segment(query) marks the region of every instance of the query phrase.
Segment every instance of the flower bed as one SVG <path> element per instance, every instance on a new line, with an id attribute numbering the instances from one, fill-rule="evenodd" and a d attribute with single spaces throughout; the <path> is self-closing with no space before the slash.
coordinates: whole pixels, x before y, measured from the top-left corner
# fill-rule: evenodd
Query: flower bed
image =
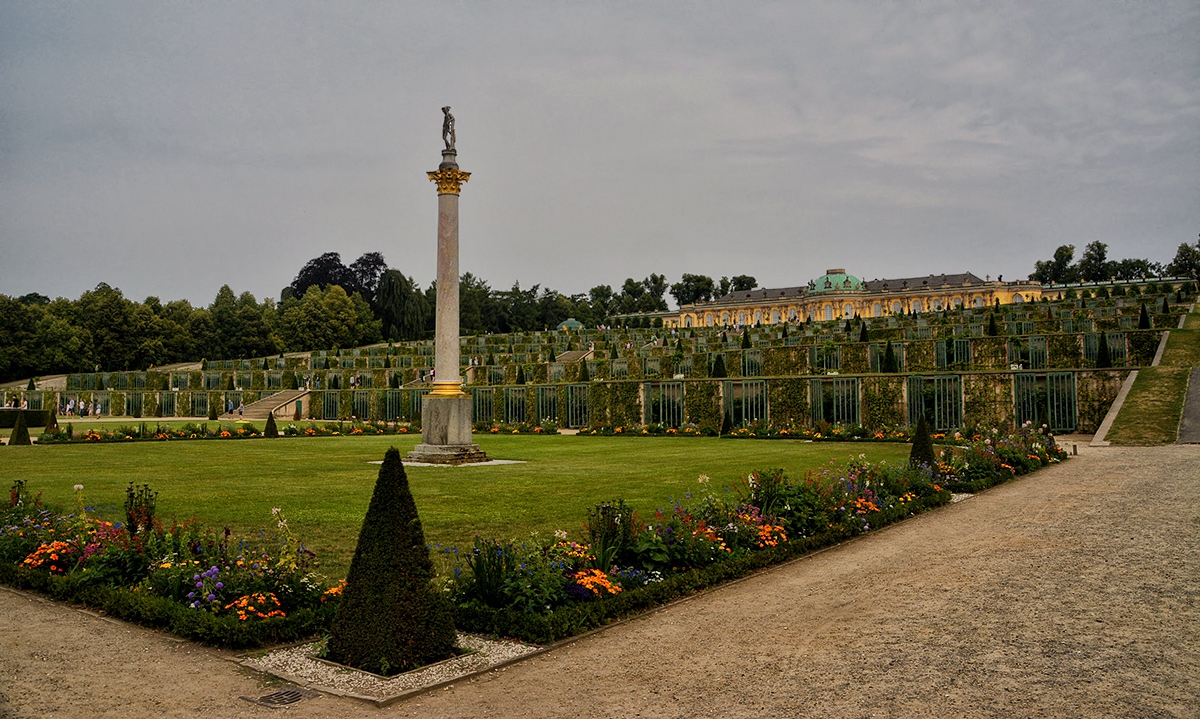
<path id="1" fill-rule="evenodd" d="M 587 536 L 576 542 L 560 530 L 552 540 L 531 539 L 522 544 L 477 538 L 467 553 L 447 547 L 458 563 L 446 589 L 457 607 L 457 626 L 462 630 L 510 636 L 544 644 L 595 628 L 615 619 L 657 605 L 947 503 L 953 491 L 972 492 L 1066 458 L 1051 437 L 1027 425 L 1013 435 L 981 439 L 956 438 L 963 445 L 943 448 L 937 468 L 870 464 L 861 456 L 791 481 L 781 470 L 755 472 L 721 494 L 713 492 L 708 476 L 698 477 L 698 490 L 645 521 L 621 500 L 595 506 L 585 526 Z"/>
<path id="2" fill-rule="evenodd" d="M 10 492 L 10 502 L 0 515 L 0 582 L 44 593 L 56 599 L 84 604 L 126 620 L 219 646 L 248 647 L 290 641 L 321 632 L 330 622 L 340 589 L 327 587 L 315 571 L 314 556 L 292 534 L 281 510 L 274 511 L 278 534 L 266 540 L 234 539 L 226 529 L 222 534 L 191 521 L 166 525 L 152 514 L 155 497 L 147 487 L 128 489 L 125 523 L 104 521 L 90 516 L 81 501 L 82 485 L 75 485 L 80 511 L 69 514 L 41 504 L 18 480 Z"/>
<path id="3" fill-rule="evenodd" d="M 150 441 L 259 439 L 264 437 L 263 431 L 247 420 L 228 423 L 187 423 L 181 427 L 159 424 L 122 425 L 114 429 L 104 428 L 90 428 L 75 434 L 72 424 L 52 429 L 39 436 L 38 441 L 45 444 Z M 420 433 L 419 429 L 403 424 L 351 422 L 310 422 L 306 425 L 289 424 L 278 431 L 281 436 L 295 437 L 385 435 Z"/>

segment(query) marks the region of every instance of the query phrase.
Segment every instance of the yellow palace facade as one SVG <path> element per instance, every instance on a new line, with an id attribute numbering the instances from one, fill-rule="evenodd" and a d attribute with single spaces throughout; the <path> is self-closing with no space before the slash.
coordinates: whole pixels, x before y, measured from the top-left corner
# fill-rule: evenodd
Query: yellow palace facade
<path id="1" fill-rule="evenodd" d="M 979 278 L 971 273 L 932 275 L 928 276 L 864 281 L 835 267 L 805 286 L 737 291 L 712 301 L 684 305 L 675 313 L 664 313 L 664 325 L 668 327 L 700 327 L 792 323 L 803 321 L 827 321 L 863 317 L 882 317 L 891 314 L 917 314 L 951 309 L 972 308 L 980 309 L 996 304 L 1015 304 L 1040 300 L 1043 291 L 1040 283 L 1026 280 L 1009 282 Z"/>

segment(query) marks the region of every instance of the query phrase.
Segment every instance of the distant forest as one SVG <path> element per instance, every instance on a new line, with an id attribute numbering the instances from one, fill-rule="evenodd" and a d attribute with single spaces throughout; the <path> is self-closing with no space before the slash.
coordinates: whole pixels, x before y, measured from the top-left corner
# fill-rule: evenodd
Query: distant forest
<path id="1" fill-rule="evenodd" d="M 277 302 L 268 297 L 260 301 L 247 291 L 238 296 L 225 284 L 208 307 L 196 307 L 184 299 L 164 303 L 153 295 L 140 302 L 124 297 L 120 290 L 102 283 L 73 300 L 34 293 L 14 298 L 0 294 L 0 382 L 59 373 L 127 370 L 202 359 L 233 359 L 266 356 L 282 352 L 351 347 L 383 341 L 431 338 L 434 332 L 435 284 L 424 288 L 397 269 L 388 268 L 382 253 L 367 253 L 346 266 L 338 253 L 329 252 L 306 262 Z M 494 289 L 484 279 L 467 272 L 460 279 L 460 322 L 463 333 L 502 333 L 552 328 L 571 316 L 585 325 L 612 324 L 612 316 L 668 310 L 664 296 L 669 293 L 680 306 L 758 287 L 754 276 L 713 277 L 684 273 L 679 283 L 668 285 L 665 276 L 653 273 L 640 281 L 630 277 L 616 290 L 610 285 L 596 285 L 586 294 L 567 295 L 540 285 Z M 1167 265 L 1139 259 L 1109 260 L 1105 243 L 1090 243 L 1077 263 L 1072 245 L 1059 246 L 1051 259 L 1037 262 L 1030 279 L 1053 283 L 1123 279 L 1164 274 L 1196 278 L 1200 271 L 1200 240 L 1195 245 L 1181 244 L 1174 260 Z"/>
<path id="2" fill-rule="evenodd" d="M 73 300 L 34 293 L 14 298 L 0 294 L 0 382 L 59 373 L 128 370 L 203 359 L 233 359 L 273 355 L 280 352 L 351 347 L 383 341 L 432 338 L 436 284 L 424 288 L 400 271 L 388 268 L 382 253 L 366 253 L 347 266 L 332 251 L 306 262 L 278 301 L 256 298 L 247 291 L 238 296 L 225 284 L 208 307 L 196 307 L 186 300 L 163 301 L 153 295 L 140 302 L 126 298 L 119 289 L 102 283 Z M 680 283 L 668 286 L 664 275 L 652 274 L 640 281 L 629 277 L 618 290 L 599 284 L 586 294 L 567 295 L 539 285 L 498 290 L 469 272 L 460 278 L 460 324 L 464 333 L 501 333 L 552 328 L 571 316 L 589 327 L 600 324 L 612 315 L 668 310 L 664 295 L 669 292 L 679 303 L 711 299 L 716 295 L 757 286 L 754 278 L 745 275 L 717 280 L 701 275 L 684 275 Z"/>

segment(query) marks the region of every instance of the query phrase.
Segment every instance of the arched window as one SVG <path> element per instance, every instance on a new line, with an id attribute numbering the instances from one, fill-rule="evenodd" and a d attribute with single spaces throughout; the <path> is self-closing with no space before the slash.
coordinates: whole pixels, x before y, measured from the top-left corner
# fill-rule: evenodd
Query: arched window
<path id="1" fill-rule="evenodd" d="M 746 317 L 744 312 L 738 312 L 737 317 L 737 322 L 740 326 L 745 324 L 745 317 Z"/>
<path id="2" fill-rule="evenodd" d="M 1022 303 L 1025 301 L 1022 295 L 1018 293 L 1013 295 L 1011 302 L 1014 304 Z"/>
<path id="3" fill-rule="evenodd" d="M 973 301 L 972 304 L 974 308 L 980 308 L 984 307 L 985 302 L 983 296 L 976 296 Z"/>
<path id="4" fill-rule="evenodd" d="M 922 305 L 920 300 L 913 300 L 912 305 L 912 313 L 918 313 L 922 312 Z"/>
<path id="5" fill-rule="evenodd" d="M 722 325 L 729 325 L 729 313 L 721 313 L 721 321 Z"/>
<path id="6" fill-rule="evenodd" d="M 833 318 L 833 310 L 832 306 L 827 304 L 824 308 L 824 315 L 825 321 L 831 321 Z"/>
<path id="7" fill-rule="evenodd" d="M 714 316 L 710 313 L 705 313 L 705 326 L 710 327 L 714 324 Z"/>
<path id="8" fill-rule="evenodd" d="M 953 300 L 953 305 L 955 309 L 962 309 L 963 305 L 963 299 L 960 297 L 955 297 Z"/>
<path id="9" fill-rule="evenodd" d="M 754 323 L 757 324 L 761 323 L 762 315 L 761 311 L 756 310 L 754 314 Z"/>
<path id="10" fill-rule="evenodd" d="M 692 317 L 690 316 L 686 316 L 685 321 L 685 327 L 691 327 L 692 325 Z"/>
<path id="11" fill-rule="evenodd" d="M 797 315 L 797 311 L 795 307 L 790 308 L 788 313 L 789 321 L 795 321 Z"/>
<path id="12" fill-rule="evenodd" d="M 843 312 L 844 318 L 850 318 L 854 315 L 853 305 L 849 303 L 846 303 L 843 308 Z"/>
<path id="13" fill-rule="evenodd" d="M 897 314 L 901 312 L 903 308 L 902 303 L 897 300 L 892 302 L 892 312 Z"/>
<path id="14" fill-rule="evenodd" d="M 778 310 L 772 310 L 771 315 L 771 323 L 775 324 L 779 323 L 780 319 L 780 314 Z"/>
<path id="15" fill-rule="evenodd" d="M 883 307 L 881 302 L 877 301 L 873 303 L 872 313 L 874 317 L 882 317 L 883 313 Z"/>

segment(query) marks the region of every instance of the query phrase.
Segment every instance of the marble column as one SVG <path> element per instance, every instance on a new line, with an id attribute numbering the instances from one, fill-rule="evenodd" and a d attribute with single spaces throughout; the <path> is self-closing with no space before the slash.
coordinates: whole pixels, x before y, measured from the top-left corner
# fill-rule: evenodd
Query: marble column
<path id="1" fill-rule="evenodd" d="M 460 171 L 456 161 L 456 150 L 451 147 L 443 151 L 443 160 L 437 171 L 428 173 L 429 179 L 437 183 L 438 207 L 437 286 L 435 328 L 435 378 L 432 391 L 422 402 L 422 441 L 407 457 L 408 461 L 439 464 L 460 464 L 487 461 L 487 457 L 472 440 L 472 399 L 462 388 L 462 378 L 460 374 L 458 208 L 461 186 L 470 178 L 470 173 Z"/>

